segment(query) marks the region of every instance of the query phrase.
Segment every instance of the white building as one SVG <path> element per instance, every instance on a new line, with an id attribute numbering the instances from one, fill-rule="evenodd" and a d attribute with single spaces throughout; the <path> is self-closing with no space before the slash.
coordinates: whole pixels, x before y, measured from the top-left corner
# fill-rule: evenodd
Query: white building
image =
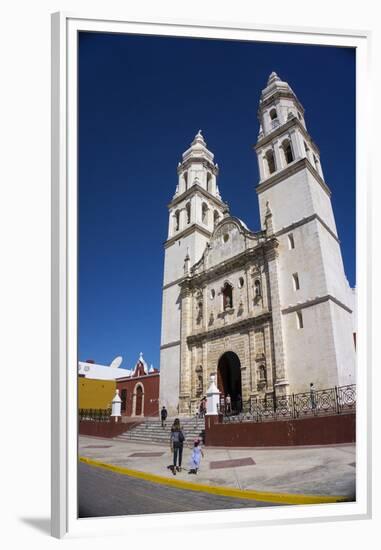
<path id="1" fill-rule="evenodd" d="M 122 361 L 122 357 L 116 357 L 110 365 L 104 365 L 98 364 L 92 361 L 78 361 L 78 375 L 86 378 L 102 380 L 116 380 L 120 378 L 124 378 L 132 374 L 132 370 L 125 369 L 120 367 Z"/>
<path id="2" fill-rule="evenodd" d="M 220 391 L 231 394 L 232 401 L 260 396 L 308 391 L 311 381 L 316 389 L 354 383 L 355 361 L 352 312 L 354 295 L 346 280 L 330 197 L 331 193 L 324 179 L 318 148 L 307 131 L 303 107 L 288 84 L 272 73 L 261 95 L 259 110 L 260 131 L 255 149 L 258 159 L 260 178 L 257 189 L 262 230 L 253 232 L 239 219 L 231 215 L 219 192 L 217 184 L 218 166 L 199 131 L 178 167 L 178 186 L 169 207 L 169 227 L 165 250 L 162 321 L 160 403 L 167 406 L 170 414 L 194 412 L 207 386 L 210 375 L 216 372 Z"/>
<path id="3" fill-rule="evenodd" d="M 151 363 L 150 367 L 145 360 L 141 351 L 138 360 L 132 369 L 121 368 L 123 358 L 117 355 L 110 365 L 104 365 L 98 364 L 91 360 L 78 362 L 78 375 L 87 378 L 102 380 L 117 380 L 126 378 L 132 376 L 136 376 L 138 371 L 142 375 L 152 374 L 157 372 Z"/>

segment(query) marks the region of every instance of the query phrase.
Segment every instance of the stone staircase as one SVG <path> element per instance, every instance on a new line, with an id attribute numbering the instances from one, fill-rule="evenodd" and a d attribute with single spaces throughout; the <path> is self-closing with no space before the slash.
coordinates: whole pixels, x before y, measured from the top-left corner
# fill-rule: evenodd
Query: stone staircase
<path id="1" fill-rule="evenodd" d="M 161 420 L 157 419 L 147 419 L 142 423 L 114 438 L 119 441 L 149 443 L 165 445 L 169 446 L 171 428 L 174 419 L 167 418 L 165 429 L 161 425 Z M 188 417 L 180 417 L 180 422 L 185 438 L 184 445 L 192 446 L 195 439 L 202 436 L 204 434 L 205 426 L 205 422 L 204 418 Z"/>

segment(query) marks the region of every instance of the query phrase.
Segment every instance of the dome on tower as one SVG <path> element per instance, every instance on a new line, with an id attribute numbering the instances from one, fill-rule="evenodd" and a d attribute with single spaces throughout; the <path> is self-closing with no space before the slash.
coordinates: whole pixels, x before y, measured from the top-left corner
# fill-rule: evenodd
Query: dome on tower
<path id="1" fill-rule="evenodd" d="M 189 159 L 196 158 L 201 158 L 213 163 L 214 155 L 209 149 L 208 151 L 207 145 L 200 129 L 195 136 L 192 142 L 190 147 L 184 152 L 182 156 L 183 158 L 183 162 Z"/>
<path id="2" fill-rule="evenodd" d="M 193 146 L 194 145 L 200 144 L 206 147 L 206 143 L 202 134 L 202 132 L 203 131 L 199 130 L 196 135 L 191 145 Z"/>
<path id="3" fill-rule="evenodd" d="M 275 82 L 280 81 L 280 79 L 276 72 L 274 70 L 270 75 L 268 79 L 267 86 L 269 86 Z"/>
<path id="4" fill-rule="evenodd" d="M 295 95 L 293 91 L 287 82 L 281 80 L 281 79 L 275 71 L 272 71 L 268 79 L 266 87 L 262 90 L 261 99 L 263 100 L 274 93 L 279 93 L 290 95 Z"/>
<path id="5" fill-rule="evenodd" d="M 304 114 L 304 109 L 290 85 L 285 81 L 282 80 L 274 70 L 269 75 L 266 86 L 261 93 L 259 104 L 258 117 L 260 125 L 258 140 L 260 140 L 267 135 L 293 119 L 297 117 L 301 124 L 305 127 Z"/>

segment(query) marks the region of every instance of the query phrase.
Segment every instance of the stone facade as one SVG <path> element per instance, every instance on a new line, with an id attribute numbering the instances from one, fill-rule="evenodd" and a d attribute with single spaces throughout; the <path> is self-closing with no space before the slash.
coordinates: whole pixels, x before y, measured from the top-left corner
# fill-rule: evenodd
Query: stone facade
<path id="1" fill-rule="evenodd" d="M 251 398 L 308 390 L 311 381 L 316 389 L 354 382 L 355 353 L 353 344 L 352 293 L 346 280 L 330 197 L 330 191 L 324 180 L 318 149 L 307 132 L 303 108 L 288 84 L 272 73 L 261 97 L 259 110 L 260 130 L 256 150 L 259 165 L 260 181 L 257 188 L 262 230 L 251 232 L 243 222 L 229 213 L 228 206 L 222 201 L 217 184 L 218 169 L 200 131 L 178 166 L 179 181 L 175 195 L 169 206 L 170 213 L 168 239 L 165 246 L 162 324 L 160 402 L 168 408 L 170 414 L 193 414 L 206 391 L 211 374 L 216 374 L 220 391 L 231 396 L 234 407 Z"/>

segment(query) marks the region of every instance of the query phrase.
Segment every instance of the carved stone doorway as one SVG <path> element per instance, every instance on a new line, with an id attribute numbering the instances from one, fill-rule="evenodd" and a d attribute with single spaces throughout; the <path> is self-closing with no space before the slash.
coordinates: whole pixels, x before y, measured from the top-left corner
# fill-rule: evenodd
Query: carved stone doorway
<path id="1" fill-rule="evenodd" d="M 224 396 L 226 403 L 226 396 L 229 394 L 231 398 L 231 407 L 233 412 L 239 412 L 242 407 L 242 391 L 241 370 L 241 366 L 239 358 L 234 352 L 228 351 L 221 356 L 218 363 L 217 378 L 217 384 L 220 391 Z"/>

